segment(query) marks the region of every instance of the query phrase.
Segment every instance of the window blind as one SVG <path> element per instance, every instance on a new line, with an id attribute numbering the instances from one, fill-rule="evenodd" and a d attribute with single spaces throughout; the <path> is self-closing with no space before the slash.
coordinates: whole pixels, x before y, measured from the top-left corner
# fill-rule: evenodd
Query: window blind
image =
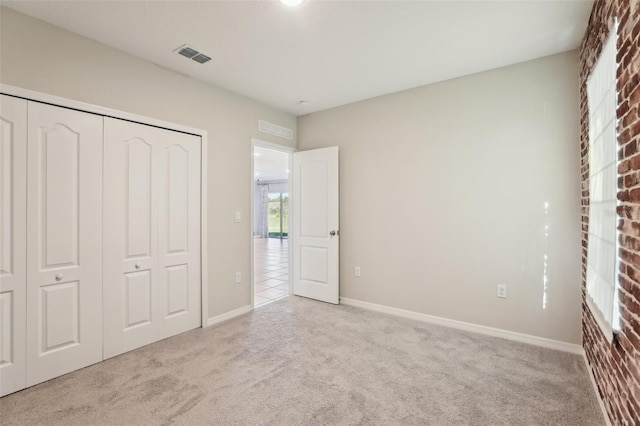
<path id="1" fill-rule="evenodd" d="M 589 112 L 589 222 L 586 284 L 587 288 L 587 301 L 602 330 L 611 339 L 612 329 L 617 327 L 617 268 L 618 270 L 616 213 L 617 199 L 617 126 L 616 109 L 617 103 L 616 80 L 616 28 L 613 28 L 607 41 L 587 82 L 587 92 Z"/>

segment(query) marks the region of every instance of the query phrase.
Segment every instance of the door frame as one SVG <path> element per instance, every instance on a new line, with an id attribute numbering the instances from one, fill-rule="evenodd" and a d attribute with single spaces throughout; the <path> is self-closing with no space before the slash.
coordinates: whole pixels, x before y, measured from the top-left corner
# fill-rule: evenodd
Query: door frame
<path id="1" fill-rule="evenodd" d="M 261 140 L 256 138 L 251 138 L 251 192 L 251 261 L 250 275 L 251 283 L 251 310 L 255 308 L 255 281 L 254 271 L 255 257 L 254 253 L 255 213 L 255 203 L 254 156 L 255 148 L 258 147 L 269 149 L 285 153 L 289 155 L 288 164 L 289 162 L 289 170 L 292 170 L 292 163 L 293 153 L 298 152 L 295 148 Z M 289 278 L 289 296 L 292 296 L 292 279 L 291 256 L 291 233 L 288 234 L 288 262 L 289 266 L 288 270 Z M 292 203 L 291 191 L 289 191 L 289 213 L 288 218 L 290 229 L 292 225 L 291 218 Z M 289 188 L 291 188 L 293 179 L 291 172 L 288 178 Z"/>
<path id="2" fill-rule="evenodd" d="M 161 120 L 90 104 L 18 87 L 0 83 L 0 93 L 28 100 L 62 107 L 66 108 L 129 121 L 194 135 L 201 137 L 201 180 L 200 195 L 201 201 L 200 218 L 201 224 L 200 247 L 201 281 L 200 285 L 201 291 L 201 328 L 209 326 L 208 307 L 208 279 L 207 256 L 207 195 L 208 179 L 207 174 L 208 142 L 207 131 Z"/>

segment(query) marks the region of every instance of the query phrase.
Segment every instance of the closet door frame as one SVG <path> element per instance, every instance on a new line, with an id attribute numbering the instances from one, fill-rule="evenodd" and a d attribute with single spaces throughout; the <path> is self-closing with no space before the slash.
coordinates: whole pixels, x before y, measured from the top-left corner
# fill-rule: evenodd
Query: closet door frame
<path id="1" fill-rule="evenodd" d="M 198 136 L 201 140 L 201 175 L 200 198 L 200 268 L 201 284 L 200 288 L 201 294 L 201 327 L 209 326 L 208 305 L 208 292 L 207 253 L 207 201 L 206 196 L 208 189 L 207 185 L 208 177 L 207 170 L 208 148 L 207 132 L 204 130 L 181 125 L 165 121 L 111 109 L 38 92 L 5 84 L 0 84 L 0 93 L 25 99 L 95 114 L 139 123 Z"/>

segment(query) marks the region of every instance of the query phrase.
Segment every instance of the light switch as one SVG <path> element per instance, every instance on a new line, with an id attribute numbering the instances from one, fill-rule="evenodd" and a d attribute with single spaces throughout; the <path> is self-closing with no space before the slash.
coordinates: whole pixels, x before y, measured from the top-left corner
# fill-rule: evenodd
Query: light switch
<path id="1" fill-rule="evenodd" d="M 502 298 L 507 298 L 507 286 L 503 284 L 501 284 L 497 286 L 497 297 Z"/>
<path id="2" fill-rule="evenodd" d="M 240 211 L 236 211 L 235 214 L 235 223 L 240 223 L 241 221 L 241 213 Z"/>

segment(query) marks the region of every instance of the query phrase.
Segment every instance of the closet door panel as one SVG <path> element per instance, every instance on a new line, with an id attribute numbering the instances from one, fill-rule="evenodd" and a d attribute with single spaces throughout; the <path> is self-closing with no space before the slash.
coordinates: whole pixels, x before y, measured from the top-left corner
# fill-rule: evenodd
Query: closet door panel
<path id="1" fill-rule="evenodd" d="M 42 270 L 67 266 L 73 267 L 78 266 L 79 208 L 79 193 L 80 181 L 79 176 L 80 134 L 63 125 L 58 124 L 46 129 L 40 129 L 38 152 L 40 159 L 38 170 L 40 181 L 38 187 L 40 191 L 41 248 L 42 252 L 41 264 Z"/>
<path id="2" fill-rule="evenodd" d="M 126 258 L 130 259 L 139 258 L 149 258 L 151 254 L 151 230 L 152 226 L 151 207 L 152 195 L 151 176 L 152 146 L 141 138 L 135 138 L 125 142 L 123 147 L 125 152 L 125 168 L 126 180 L 125 184 L 126 210 Z"/>
<path id="3" fill-rule="evenodd" d="M 102 305 L 101 301 L 102 237 L 102 117 L 95 115 L 33 102 L 28 102 L 28 144 L 27 279 L 27 385 L 32 385 L 100 361 L 102 357 Z"/>
<path id="4" fill-rule="evenodd" d="M 139 326 L 150 324 L 152 319 L 151 313 L 152 309 L 152 291 L 151 274 L 149 270 L 137 272 L 124 273 L 124 304 L 126 308 L 123 324 L 123 329 L 126 331 Z"/>
<path id="5" fill-rule="evenodd" d="M 166 157 L 163 162 L 166 168 L 163 177 L 166 182 L 165 197 L 166 205 L 162 207 L 165 212 L 166 220 L 164 224 L 166 228 L 167 248 L 167 252 L 173 254 L 184 253 L 188 252 L 188 231 L 189 227 L 188 218 L 189 204 L 188 206 L 189 174 L 189 153 L 182 145 L 176 144 L 165 147 L 165 153 Z"/>
<path id="6" fill-rule="evenodd" d="M 160 328 L 162 339 L 199 326 L 201 322 L 200 313 L 201 309 L 200 246 L 200 160 L 201 145 L 199 137 L 175 132 L 165 132 L 160 162 L 162 189 L 159 193 L 159 264 L 160 270 L 159 291 L 161 319 L 162 324 Z"/>
<path id="7" fill-rule="evenodd" d="M 157 333 L 157 238 L 157 194 L 154 161 L 157 156 L 159 134 L 157 128 L 105 117 L 105 174 L 104 195 L 105 207 L 104 232 L 106 236 L 104 255 L 104 280 L 103 297 L 105 321 L 104 357 L 108 358 L 155 341 Z"/>
<path id="8" fill-rule="evenodd" d="M 0 397 L 26 387 L 26 200 L 27 140 L 27 101 L 0 94 Z"/>
<path id="9" fill-rule="evenodd" d="M 107 118 L 105 122 L 105 208 L 104 233 L 109 237 L 105 239 L 104 266 L 105 358 L 110 357 L 197 327 L 201 324 L 200 233 L 200 137 L 130 122 Z"/>

